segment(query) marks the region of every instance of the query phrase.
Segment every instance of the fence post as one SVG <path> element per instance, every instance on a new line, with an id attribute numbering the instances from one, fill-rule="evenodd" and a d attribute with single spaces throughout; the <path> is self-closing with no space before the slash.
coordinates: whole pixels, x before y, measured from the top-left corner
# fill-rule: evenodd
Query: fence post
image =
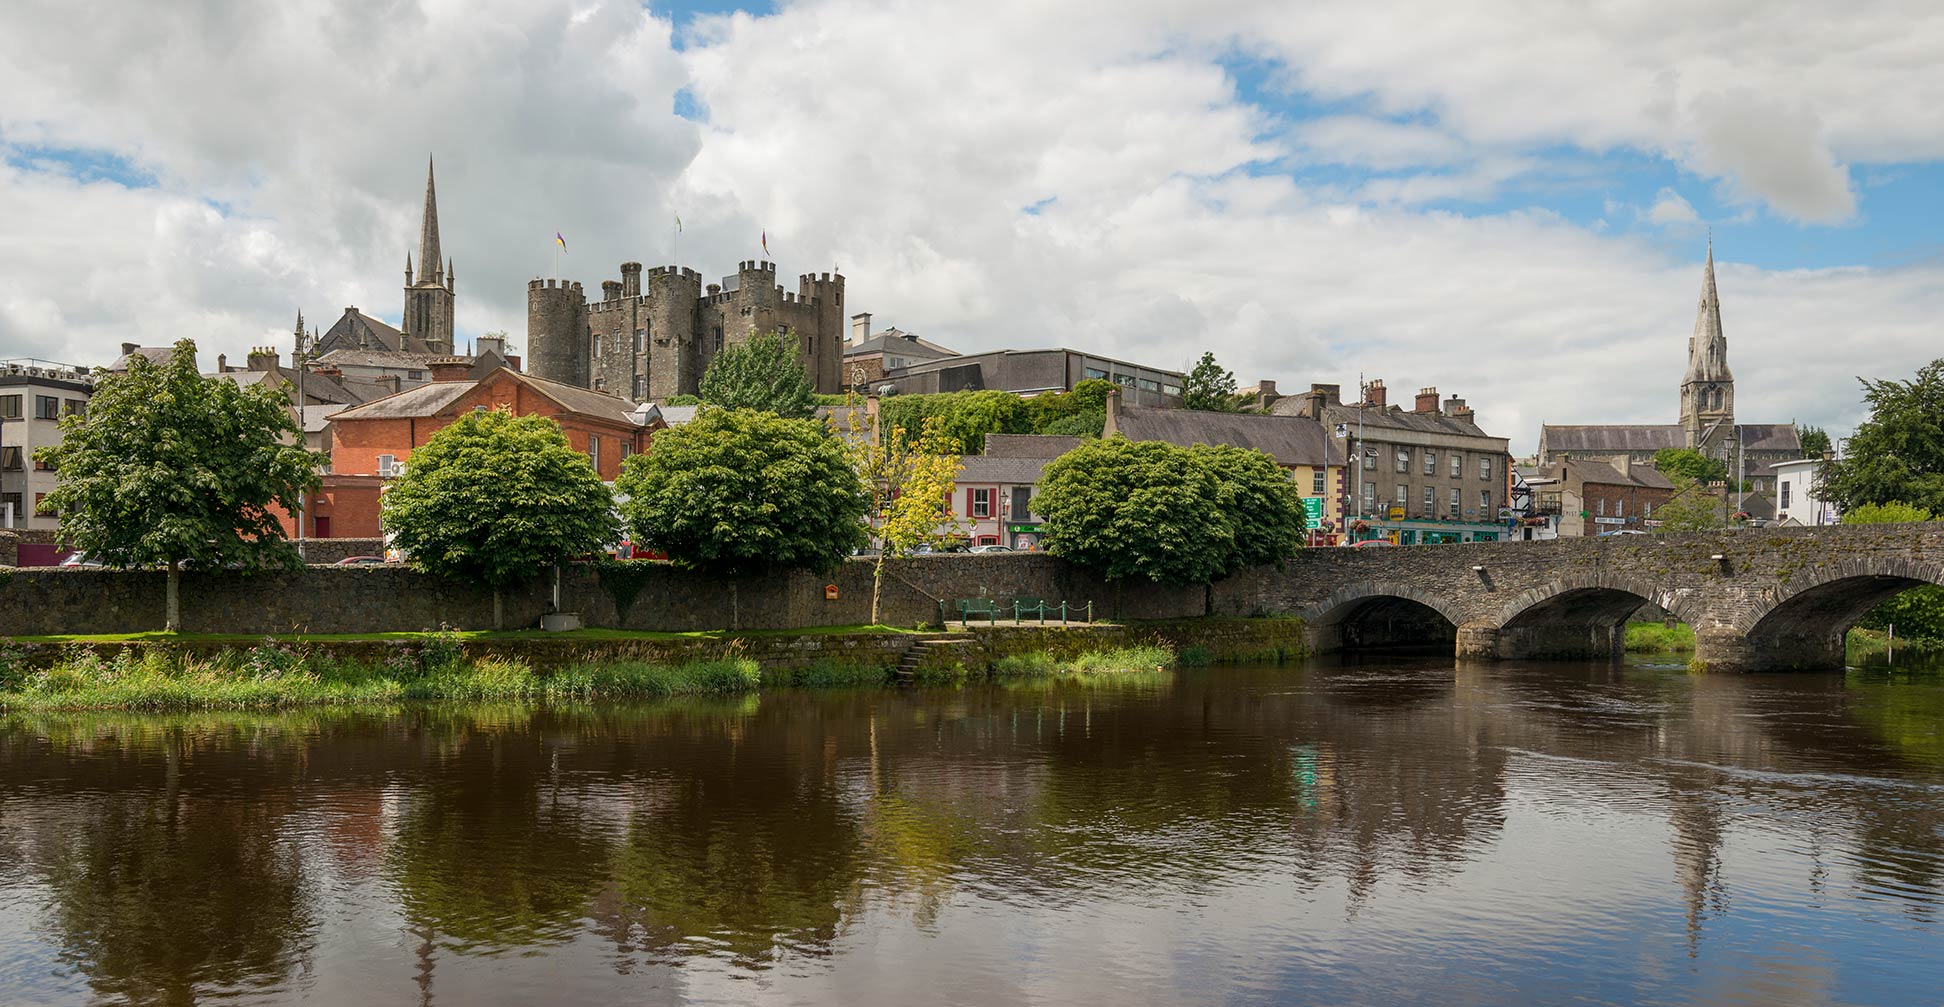
<path id="1" fill-rule="evenodd" d="M 1087 604 L 1087 620 L 1090 625 L 1094 621 L 1093 610 L 1093 604 L 1091 600 Z"/>

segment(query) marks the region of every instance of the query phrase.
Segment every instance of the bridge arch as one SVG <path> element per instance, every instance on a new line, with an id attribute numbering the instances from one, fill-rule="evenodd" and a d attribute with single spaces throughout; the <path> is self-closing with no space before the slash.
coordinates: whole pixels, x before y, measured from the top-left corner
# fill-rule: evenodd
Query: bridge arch
<path id="1" fill-rule="evenodd" d="M 1322 600 L 1298 613 L 1308 624 L 1314 649 L 1319 652 L 1348 651 L 1453 645 L 1465 614 L 1448 600 L 1402 581 L 1359 581 L 1342 585 Z"/>
<path id="2" fill-rule="evenodd" d="M 1688 596 L 1638 577 L 1603 570 L 1561 577 L 1521 592 L 1501 605 L 1489 623 L 1496 628 L 1494 648 L 1498 657 L 1509 659 L 1534 659 L 1609 660 L 1618 658 L 1623 650 L 1625 621 L 1639 608 L 1651 603 L 1684 620 L 1692 606 Z"/>
<path id="3" fill-rule="evenodd" d="M 1846 633 L 1874 607 L 1913 587 L 1944 584 L 1944 564 L 1898 557 L 1862 556 L 1791 573 L 1786 581 L 1763 591 L 1758 605 L 1734 620 L 1745 651 L 1727 662 L 1755 670 L 1830 670 L 1844 667 Z"/>

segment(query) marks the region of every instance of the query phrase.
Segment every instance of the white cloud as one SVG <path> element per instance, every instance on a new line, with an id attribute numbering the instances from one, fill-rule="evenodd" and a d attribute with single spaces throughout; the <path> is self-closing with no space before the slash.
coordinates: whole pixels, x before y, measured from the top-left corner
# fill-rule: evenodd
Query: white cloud
<path id="1" fill-rule="evenodd" d="M 1690 203 L 1677 192 L 1670 188 L 1662 188 L 1657 194 L 1655 201 L 1646 213 L 1646 219 L 1653 224 L 1665 227 L 1691 225 L 1699 221 L 1699 216 Z"/>
<path id="2" fill-rule="evenodd" d="M 1944 100 L 1944 76 L 1913 40 L 1937 37 L 1934 11 L 1850 11 L 1832 19 L 1712 6 L 1680 16 L 1327 3 L 1299 19 L 1265 3 L 999 3 L 976 9 L 895 0 L 801 0 L 772 17 L 703 18 L 678 51 L 668 23 L 630 2 L 345 2 L 331 5 L 6 6 L 0 17 L 0 145 L 95 148 L 127 157 L 158 184 L 136 189 L 0 164 L 0 213 L 15 240 L 0 245 L 0 352 L 104 363 L 119 342 L 197 337 L 211 355 L 285 336 L 297 308 L 325 324 L 347 303 L 396 317 L 405 252 L 414 246 L 424 155 L 437 153 L 444 247 L 458 260 L 460 329 L 524 331 L 524 280 L 551 267 L 554 230 L 569 236 L 565 273 L 592 286 L 624 260 L 670 261 L 673 213 L 682 213 L 681 262 L 725 273 L 767 233 L 783 274 L 843 266 L 852 309 L 965 349 L 1061 344 L 1180 367 L 1211 348 L 1245 380 L 1353 382 L 1357 372 L 1467 396 L 1491 429 L 1530 447 L 1540 421 L 1671 420 L 1699 269 L 1636 237 L 1608 235 L 1538 211 L 1467 215 L 1419 210 L 1426 202 L 1501 197 L 1535 172 L 1561 170 L 1550 148 L 1657 150 L 1729 188 L 1806 221 L 1852 214 L 1845 163 L 1944 156 L 1927 111 Z M 1856 416 L 1855 359 L 1881 374 L 1904 373 L 1932 354 L 1944 269 L 1767 272 L 1733 265 L 1736 249 L 1720 247 L 1722 295 L 1745 415 L 1845 425 Z M 1238 53 L 1284 62 L 1284 77 L 1343 110 L 1305 124 L 1243 101 L 1220 60 Z M 1396 174 L 1305 188 L 1279 172 L 1292 163 L 1321 161 Z M 1676 225 L 1687 202 L 1667 192 L 1648 215 Z M 671 113 L 685 87 L 707 114 L 695 123 Z"/>

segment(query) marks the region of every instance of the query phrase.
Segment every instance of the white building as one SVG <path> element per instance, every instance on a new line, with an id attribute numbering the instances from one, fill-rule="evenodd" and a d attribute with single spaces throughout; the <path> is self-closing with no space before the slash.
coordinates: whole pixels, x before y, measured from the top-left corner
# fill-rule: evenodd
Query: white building
<path id="1" fill-rule="evenodd" d="M 52 529 L 58 527 L 58 515 L 46 513 L 41 500 L 54 489 L 58 475 L 52 467 L 32 459 L 36 449 L 61 443 L 60 417 L 84 413 L 94 387 L 94 377 L 86 370 L 70 365 L 25 359 L 0 362 L 0 526 L 18 529 Z"/>
<path id="2" fill-rule="evenodd" d="M 1821 497 L 1820 470 L 1823 459 L 1805 458 L 1789 461 L 1772 463 L 1770 467 L 1775 476 L 1776 523 L 1780 525 L 1823 525 L 1840 523 L 1840 514 L 1836 507 Z"/>

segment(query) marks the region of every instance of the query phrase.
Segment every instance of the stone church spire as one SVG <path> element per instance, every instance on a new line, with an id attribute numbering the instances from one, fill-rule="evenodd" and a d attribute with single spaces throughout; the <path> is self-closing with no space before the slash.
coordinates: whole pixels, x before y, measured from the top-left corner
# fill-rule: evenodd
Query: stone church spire
<path id="1" fill-rule="evenodd" d="M 420 267 L 431 271 L 430 279 L 437 280 L 442 257 L 440 251 L 435 186 L 432 160 L 429 155 L 427 181 L 422 218 L 420 246 L 418 261 Z"/>
<path id="2" fill-rule="evenodd" d="M 1689 344 L 1689 360 L 1681 385 L 1681 422 L 1687 447 L 1714 454 L 1734 433 L 1733 378 L 1727 362 L 1727 345 L 1722 326 L 1710 237 L 1695 325 Z"/>

